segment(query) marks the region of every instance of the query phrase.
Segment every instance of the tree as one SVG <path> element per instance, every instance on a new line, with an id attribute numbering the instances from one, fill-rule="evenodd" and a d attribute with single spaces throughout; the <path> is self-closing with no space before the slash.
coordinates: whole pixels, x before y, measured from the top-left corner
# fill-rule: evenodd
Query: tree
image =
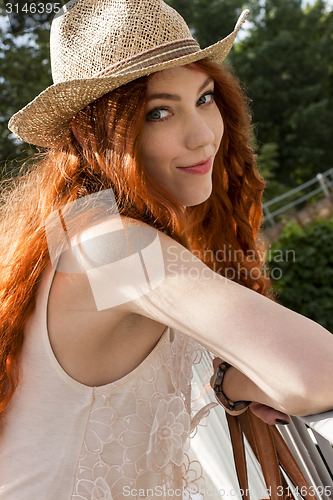
<path id="1" fill-rule="evenodd" d="M 327 12 L 325 3 L 321 0 L 303 10 L 301 0 L 267 0 L 254 19 L 255 29 L 251 30 L 248 36 L 237 45 L 232 57 L 233 62 L 241 79 L 246 85 L 250 97 L 253 101 L 253 113 L 257 132 L 259 148 L 268 143 L 277 143 L 279 168 L 276 172 L 276 181 L 292 187 L 308 180 L 316 174 L 330 168 L 333 162 L 333 153 L 331 144 L 333 133 L 333 85 L 332 52 L 333 12 Z"/>
<path id="2" fill-rule="evenodd" d="M 279 167 L 278 156 L 278 148 L 277 144 L 273 143 L 265 143 L 260 149 L 256 162 L 258 168 L 261 174 L 267 182 L 267 186 L 264 192 L 263 202 L 268 201 L 284 193 L 285 191 L 285 186 L 280 182 L 276 180 L 277 172 Z"/>
<path id="3" fill-rule="evenodd" d="M 12 33 L 8 24 L 7 19 L 4 15 L 4 9 L 1 5 L 0 10 L 0 47 L 0 132 L 0 174 L 4 172 L 5 166 L 7 171 L 15 168 L 15 158 L 22 160 L 30 157 L 37 149 L 16 139 L 8 129 L 8 120 L 14 113 L 23 107 L 51 83 L 48 41 L 49 37 L 49 30 L 47 26 L 36 27 L 35 31 L 24 33 Z"/>
<path id="4" fill-rule="evenodd" d="M 279 241 L 270 249 L 268 263 L 275 289 L 278 294 L 278 302 L 291 309 L 314 320 L 329 330 L 333 332 L 333 318 L 332 314 L 333 292 L 333 218 L 326 220 L 318 220 L 302 227 L 292 221 L 285 226 Z"/>
<path id="5" fill-rule="evenodd" d="M 220 40 L 229 34 L 234 28 L 236 22 L 242 10 L 240 2 L 235 0 L 193 0 L 190 2 L 187 0 L 165 0 L 169 5 L 177 10 L 184 18 L 192 30 L 194 36 L 202 48 L 204 48 Z"/>

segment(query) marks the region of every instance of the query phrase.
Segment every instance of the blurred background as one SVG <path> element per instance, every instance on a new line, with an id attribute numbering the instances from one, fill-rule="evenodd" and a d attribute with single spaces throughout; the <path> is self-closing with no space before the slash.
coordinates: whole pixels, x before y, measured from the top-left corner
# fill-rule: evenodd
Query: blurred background
<path id="1" fill-rule="evenodd" d="M 281 303 L 312 318 L 333 331 L 333 146 L 333 0 L 322 0 L 306 2 L 299 0 L 249 0 L 243 4 L 238 0 L 167 0 L 185 19 L 202 48 L 216 42 L 231 32 L 239 15 L 244 8 L 249 8 L 251 13 L 228 59 L 245 88 L 253 118 L 252 139 L 258 166 L 267 183 L 264 198 L 263 236 L 268 250 L 267 263 L 277 269 L 274 281 Z M 8 0 L 0 0 L 0 177 L 4 179 L 17 174 L 23 163 L 28 161 L 37 149 L 17 140 L 7 129 L 8 118 L 52 83 L 49 56 L 49 21 L 42 23 L 30 13 L 26 13 L 22 24 L 15 25 L 8 15 Z M 284 253 L 289 247 L 295 250 L 294 261 L 288 261 Z"/>

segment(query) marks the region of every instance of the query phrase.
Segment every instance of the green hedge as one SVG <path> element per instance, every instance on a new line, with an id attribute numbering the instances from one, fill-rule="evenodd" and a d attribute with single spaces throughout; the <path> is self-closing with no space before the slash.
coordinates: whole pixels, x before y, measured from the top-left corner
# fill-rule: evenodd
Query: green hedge
<path id="1" fill-rule="evenodd" d="M 281 304 L 316 321 L 333 333 L 333 218 L 325 220 L 318 220 L 302 227 L 294 222 L 289 222 L 284 228 L 280 240 L 271 247 L 268 253 L 267 264 L 269 266 L 274 289 L 277 293 L 277 300 Z"/>

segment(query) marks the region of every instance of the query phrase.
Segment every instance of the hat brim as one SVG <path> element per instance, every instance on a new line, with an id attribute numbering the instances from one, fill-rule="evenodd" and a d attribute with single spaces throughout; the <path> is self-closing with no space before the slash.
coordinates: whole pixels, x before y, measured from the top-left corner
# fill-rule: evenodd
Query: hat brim
<path id="1" fill-rule="evenodd" d="M 8 127 L 18 138 L 28 143 L 44 147 L 52 147 L 58 144 L 63 135 L 67 133 L 72 119 L 78 112 L 92 102 L 109 92 L 129 82 L 144 76 L 160 71 L 189 64 L 206 58 L 210 61 L 221 64 L 231 50 L 237 34 L 249 11 L 245 10 L 241 14 L 233 32 L 222 40 L 206 48 L 193 53 L 147 67 L 143 69 L 133 71 L 120 75 L 112 75 L 100 77 L 68 81 L 51 85 L 41 93 L 32 101 L 22 109 L 12 116 L 9 122 Z"/>

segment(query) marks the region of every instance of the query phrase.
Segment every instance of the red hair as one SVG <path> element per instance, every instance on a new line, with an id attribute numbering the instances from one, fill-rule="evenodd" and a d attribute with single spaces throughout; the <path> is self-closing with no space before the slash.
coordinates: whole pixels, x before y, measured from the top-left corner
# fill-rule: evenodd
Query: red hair
<path id="1" fill-rule="evenodd" d="M 249 145 L 250 118 L 247 110 L 246 101 L 238 83 L 231 73 L 208 61 L 201 61 L 189 66 L 207 73 L 214 78 L 216 101 L 223 117 L 225 129 L 221 145 L 214 164 L 212 195 L 203 203 L 185 210 L 173 196 L 146 173 L 139 152 L 140 133 L 145 117 L 145 97 L 148 77 L 143 77 L 109 93 L 89 105 L 74 117 L 69 131 L 57 148 L 50 149 L 36 158 L 34 168 L 3 191 L 1 226 L 0 335 L 0 414 L 5 410 L 19 382 L 19 357 L 23 342 L 24 325 L 34 309 L 37 286 L 49 259 L 45 230 L 46 219 L 54 211 L 68 203 L 89 194 L 111 188 L 115 194 L 120 214 L 140 220 L 171 236 L 203 260 L 212 269 L 264 295 L 270 294 L 270 279 L 262 272 L 264 264 L 257 239 L 262 217 L 261 197 L 265 184 L 255 167 L 254 155 Z M 219 258 L 220 249 L 224 249 L 223 260 Z M 233 276 L 227 274 L 233 270 Z"/>

